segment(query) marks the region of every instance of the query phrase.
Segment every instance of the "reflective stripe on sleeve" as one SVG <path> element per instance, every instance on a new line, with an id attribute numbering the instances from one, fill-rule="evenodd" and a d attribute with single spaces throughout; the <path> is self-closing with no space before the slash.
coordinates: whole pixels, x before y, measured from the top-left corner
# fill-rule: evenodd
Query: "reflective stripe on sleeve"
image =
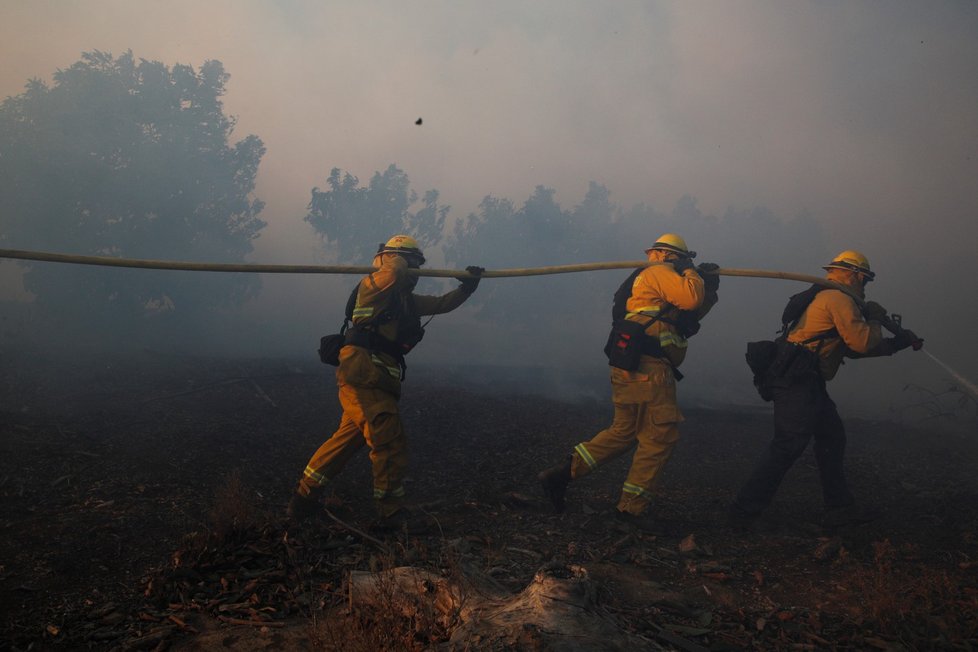
<path id="1" fill-rule="evenodd" d="M 352 317 L 371 317 L 374 313 L 374 308 L 369 306 L 363 307 L 358 306 L 353 310 Z"/>

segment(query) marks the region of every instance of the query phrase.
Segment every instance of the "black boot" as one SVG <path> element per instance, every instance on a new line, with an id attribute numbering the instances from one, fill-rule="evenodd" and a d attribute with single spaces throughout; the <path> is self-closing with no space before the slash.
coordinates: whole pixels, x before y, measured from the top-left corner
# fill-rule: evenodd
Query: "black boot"
<path id="1" fill-rule="evenodd" d="M 637 515 L 621 511 L 615 508 L 611 514 L 617 529 L 623 532 L 637 531 L 642 533 L 662 536 L 675 535 L 675 524 L 671 527 L 667 524 L 656 520 L 652 515 L 647 512 Z"/>
<path id="2" fill-rule="evenodd" d="M 381 533 L 392 533 L 403 532 L 409 535 L 421 535 L 432 531 L 437 525 L 437 521 L 428 515 L 422 512 L 402 508 L 393 514 L 380 518 L 369 527 L 370 531 Z"/>
<path id="3" fill-rule="evenodd" d="M 853 525 L 860 525 L 874 521 L 882 516 L 882 512 L 877 507 L 852 504 L 850 505 L 833 508 L 827 508 L 822 517 L 822 526 L 825 528 L 835 528 Z"/>
<path id="4" fill-rule="evenodd" d="M 570 455 L 563 464 L 551 467 L 541 472 L 538 476 L 545 494 L 551 502 L 555 513 L 562 513 L 565 508 L 565 497 L 567 486 L 572 481 L 571 472 L 571 459 Z"/>
<path id="5" fill-rule="evenodd" d="M 750 513 L 741 508 L 738 504 L 733 503 L 728 507 L 727 518 L 727 527 L 737 533 L 745 534 L 750 532 L 755 529 L 759 515 Z"/>

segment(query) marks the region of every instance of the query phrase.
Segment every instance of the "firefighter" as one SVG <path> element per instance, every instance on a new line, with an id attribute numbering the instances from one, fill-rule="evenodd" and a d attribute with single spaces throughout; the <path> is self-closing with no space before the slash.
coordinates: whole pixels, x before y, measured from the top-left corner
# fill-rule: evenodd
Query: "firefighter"
<path id="1" fill-rule="evenodd" d="M 717 265 L 703 262 L 697 270 L 692 261 L 696 254 L 689 250 L 683 238 L 674 234 L 664 234 L 645 252 L 652 265 L 636 270 L 621 286 L 615 296 L 614 323 L 608 347 L 614 416 L 611 425 L 588 441 L 578 444 L 566 461 L 542 472 L 537 476 L 556 513 L 564 511 L 566 489 L 571 481 L 582 477 L 634 447 L 635 453 L 614 516 L 641 529 L 654 529 L 654 525 L 645 513 L 651 502 L 653 488 L 679 437 L 679 423 L 683 421 L 676 397 L 676 380 L 681 377 L 677 369 L 686 356 L 687 338 L 698 330 L 699 321 L 717 301 L 718 274 L 699 274 L 718 269 Z"/>
<path id="2" fill-rule="evenodd" d="M 840 290 L 813 285 L 807 307 L 799 306 L 797 318 L 789 318 L 786 309 L 785 328 L 787 347 L 793 352 L 790 364 L 769 373 L 768 392 L 774 403 L 774 437 L 731 506 L 729 520 L 734 529 L 749 529 L 773 498 L 784 476 L 812 439 L 824 501 L 823 525 L 830 527 L 868 521 L 876 517 L 875 509 L 857 507 L 847 482 L 844 470 L 845 430 L 835 405 L 826 390 L 826 383 L 835 376 L 845 357 L 867 357 L 889 355 L 906 348 L 919 339 L 908 329 L 893 337 L 883 338 L 879 320 L 886 318 L 887 311 L 875 301 L 866 302 L 862 310 L 850 295 Z M 847 249 L 824 267 L 827 279 L 844 286 L 861 299 L 865 296 L 865 286 L 875 278 L 866 255 Z"/>
<path id="3" fill-rule="evenodd" d="M 319 512 L 324 486 L 340 472 L 346 463 L 366 443 L 373 472 L 373 492 L 381 529 L 393 529 L 417 520 L 404 506 L 404 478 L 407 462 L 407 443 L 398 408 L 404 369 L 404 355 L 420 341 L 424 333 L 419 316 L 447 313 L 460 306 L 477 289 L 483 268 L 471 266 L 465 270 L 476 276 L 463 278 L 459 287 L 441 296 L 426 296 L 412 293 L 419 277 L 408 274 L 408 270 L 420 268 L 426 261 L 415 239 L 406 235 L 396 235 L 379 248 L 373 262 L 375 271 L 363 278 L 357 288 L 351 328 L 346 332 L 345 345 L 341 348 L 336 376 L 340 401 L 343 411 L 339 427 L 309 460 L 288 507 L 288 516 L 300 520 Z"/>

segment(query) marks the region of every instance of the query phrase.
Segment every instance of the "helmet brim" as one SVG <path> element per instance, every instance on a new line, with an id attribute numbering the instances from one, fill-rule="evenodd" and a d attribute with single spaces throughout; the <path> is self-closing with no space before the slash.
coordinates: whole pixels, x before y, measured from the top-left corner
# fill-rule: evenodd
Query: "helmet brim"
<path id="1" fill-rule="evenodd" d="M 692 259 L 696 257 L 696 251 L 685 251 L 667 244 L 657 244 L 645 250 L 645 254 L 647 255 L 652 251 L 657 250 L 664 251 Z"/>
<path id="2" fill-rule="evenodd" d="M 824 270 L 828 271 L 832 269 L 840 269 L 853 272 L 864 275 L 870 280 L 875 280 L 875 273 L 866 269 L 840 261 L 837 262 L 834 262 L 822 267 Z"/>
<path id="3" fill-rule="evenodd" d="M 384 254 L 394 254 L 399 255 L 407 259 L 417 262 L 418 266 L 424 265 L 426 263 L 426 259 L 420 251 L 415 249 L 393 248 L 388 248 L 384 247 L 379 253 Z"/>

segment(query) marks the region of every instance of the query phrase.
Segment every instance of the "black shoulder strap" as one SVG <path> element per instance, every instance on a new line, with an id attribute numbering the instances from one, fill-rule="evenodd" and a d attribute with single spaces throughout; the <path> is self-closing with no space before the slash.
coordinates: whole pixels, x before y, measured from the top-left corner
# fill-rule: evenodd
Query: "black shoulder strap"
<path id="1" fill-rule="evenodd" d="M 370 324 L 363 327 L 369 329 L 373 326 L 375 328 L 377 324 L 381 324 L 389 322 L 402 316 L 402 308 L 400 296 L 397 292 L 391 292 L 384 307 L 375 314 Z M 353 322 L 353 314 L 356 308 L 358 298 L 358 294 L 363 281 L 353 288 L 347 302 L 345 312 L 345 319 L 341 333 L 351 326 Z M 409 304 L 408 310 L 413 313 L 417 311 L 414 306 L 413 295 L 409 294 L 407 300 Z"/>
<path id="2" fill-rule="evenodd" d="M 344 315 L 344 321 L 340 333 L 343 334 L 349 327 L 352 323 L 353 317 L 353 313 L 355 309 L 362 280 L 353 288 L 346 304 Z"/>
<path id="3" fill-rule="evenodd" d="M 786 339 L 791 330 L 795 328 L 808 308 L 820 292 L 830 288 L 814 283 L 811 287 L 790 297 L 782 314 L 782 326 L 779 339 Z M 798 343 L 802 345 L 839 336 L 837 329 L 833 329 L 819 334 Z"/>
<path id="4" fill-rule="evenodd" d="M 827 288 L 814 283 L 811 287 L 790 297 L 783 311 L 781 319 L 782 326 L 779 332 L 784 339 L 789 333 L 798 323 L 819 292 Z"/>
<path id="5" fill-rule="evenodd" d="M 630 275 L 619 287 L 614 296 L 612 311 L 612 321 L 614 322 L 625 318 L 627 311 L 626 307 L 628 299 L 631 297 L 633 284 L 638 275 L 646 268 L 641 267 L 634 270 Z"/>
<path id="6" fill-rule="evenodd" d="M 627 302 L 632 294 L 632 289 L 636 278 L 647 267 L 638 267 L 629 276 L 619 287 L 614 296 L 612 311 L 613 322 L 612 331 L 613 338 L 618 328 L 618 323 L 625 319 L 627 312 Z M 658 340 L 646 336 L 641 339 L 642 353 L 663 359 L 668 362 L 677 381 L 682 379 L 683 375 L 669 359 Z M 660 320 L 672 324 L 676 323 L 663 317 L 659 314 L 654 316 L 648 316 L 650 320 L 641 326 L 643 336 L 645 330 L 654 322 Z M 605 352 L 607 356 L 611 341 L 605 346 Z M 665 306 L 672 306 L 668 302 Z"/>
<path id="7" fill-rule="evenodd" d="M 614 296 L 614 300 L 612 310 L 612 319 L 613 323 L 626 318 L 627 312 L 627 301 L 631 296 L 634 283 L 639 274 L 647 268 L 641 267 L 634 270 L 630 275 L 619 287 Z M 657 320 L 675 326 L 678 324 L 678 316 L 675 318 L 666 318 L 663 313 L 672 308 L 676 307 L 664 301 L 663 307 L 659 314 L 654 317 L 650 317 L 650 321 L 646 323 L 646 328 Z"/>
<path id="8" fill-rule="evenodd" d="M 355 309 L 360 287 L 360 282 L 353 289 L 346 304 L 345 313 L 345 319 L 348 321 L 352 321 L 354 308 Z"/>

